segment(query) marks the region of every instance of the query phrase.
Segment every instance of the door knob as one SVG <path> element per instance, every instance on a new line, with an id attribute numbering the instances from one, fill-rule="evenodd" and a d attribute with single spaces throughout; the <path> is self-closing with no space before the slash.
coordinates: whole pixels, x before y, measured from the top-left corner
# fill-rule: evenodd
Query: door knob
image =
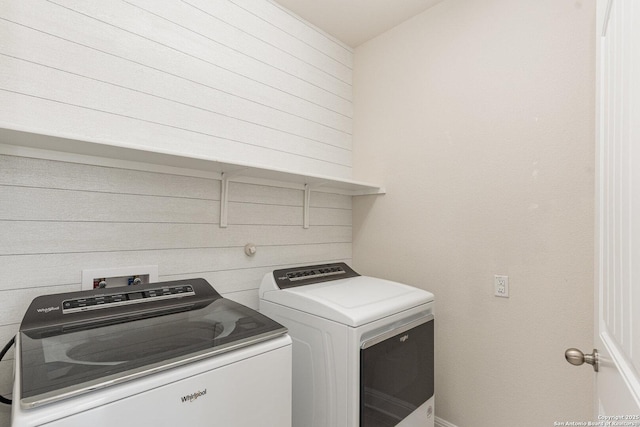
<path id="1" fill-rule="evenodd" d="M 592 354 L 585 354 L 581 351 L 575 348 L 570 348 L 565 351 L 565 357 L 568 362 L 573 365 L 579 366 L 585 363 L 592 365 L 595 372 L 598 372 L 599 366 L 599 359 L 598 350 L 594 349 Z"/>

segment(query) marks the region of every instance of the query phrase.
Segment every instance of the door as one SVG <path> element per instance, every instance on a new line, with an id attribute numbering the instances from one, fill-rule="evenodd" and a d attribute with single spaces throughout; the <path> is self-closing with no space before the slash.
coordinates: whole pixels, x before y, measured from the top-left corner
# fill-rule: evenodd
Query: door
<path id="1" fill-rule="evenodd" d="M 596 25 L 597 73 L 596 81 L 597 129 L 596 223 L 595 346 L 599 353 L 599 369 L 596 375 L 596 419 L 607 420 L 619 416 L 621 421 L 631 422 L 631 426 L 640 426 L 640 0 L 598 0 Z"/>

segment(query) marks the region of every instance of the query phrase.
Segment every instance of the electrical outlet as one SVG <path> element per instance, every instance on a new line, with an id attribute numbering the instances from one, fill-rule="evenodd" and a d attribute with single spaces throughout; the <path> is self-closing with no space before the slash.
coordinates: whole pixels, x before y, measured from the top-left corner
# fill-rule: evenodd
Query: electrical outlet
<path id="1" fill-rule="evenodd" d="M 502 297 L 507 298 L 509 297 L 509 280 L 508 276 L 502 275 L 494 275 L 494 295 L 498 297 Z"/>

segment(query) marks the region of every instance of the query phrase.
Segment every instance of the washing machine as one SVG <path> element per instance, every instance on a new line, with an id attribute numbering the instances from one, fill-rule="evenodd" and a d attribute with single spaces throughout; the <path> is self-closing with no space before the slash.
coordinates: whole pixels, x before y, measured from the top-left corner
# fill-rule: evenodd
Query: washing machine
<path id="1" fill-rule="evenodd" d="M 16 338 L 15 376 L 12 409 L 12 427 L 81 427 L 90 426 L 101 427 L 150 425 L 172 427 L 182 425 L 193 427 L 218 425 L 238 427 L 270 426 L 274 427 L 291 426 L 291 341 L 284 326 L 258 312 L 221 296 L 203 278 L 42 296 L 33 300 L 25 315 Z"/>
<path id="2" fill-rule="evenodd" d="M 376 427 L 380 426 L 429 427 L 434 426 L 434 295 L 418 288 L 373 277 L 361 276 L 343 262 L 276 270 L 264 276 L 259 291 L 261 312 L 287 327 L 293 343 L 293 427 Z"/>

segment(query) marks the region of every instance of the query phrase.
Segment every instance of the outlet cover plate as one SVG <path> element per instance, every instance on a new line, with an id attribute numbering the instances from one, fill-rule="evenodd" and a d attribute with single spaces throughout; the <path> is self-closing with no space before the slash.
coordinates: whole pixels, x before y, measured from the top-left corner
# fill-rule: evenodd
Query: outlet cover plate
<path id="1" fill-rule="evenodd" d="M 496 297 L 500 297 L 509 298 L 509 277 L 505 275 L 494 275 L 494 294 Z"/>

